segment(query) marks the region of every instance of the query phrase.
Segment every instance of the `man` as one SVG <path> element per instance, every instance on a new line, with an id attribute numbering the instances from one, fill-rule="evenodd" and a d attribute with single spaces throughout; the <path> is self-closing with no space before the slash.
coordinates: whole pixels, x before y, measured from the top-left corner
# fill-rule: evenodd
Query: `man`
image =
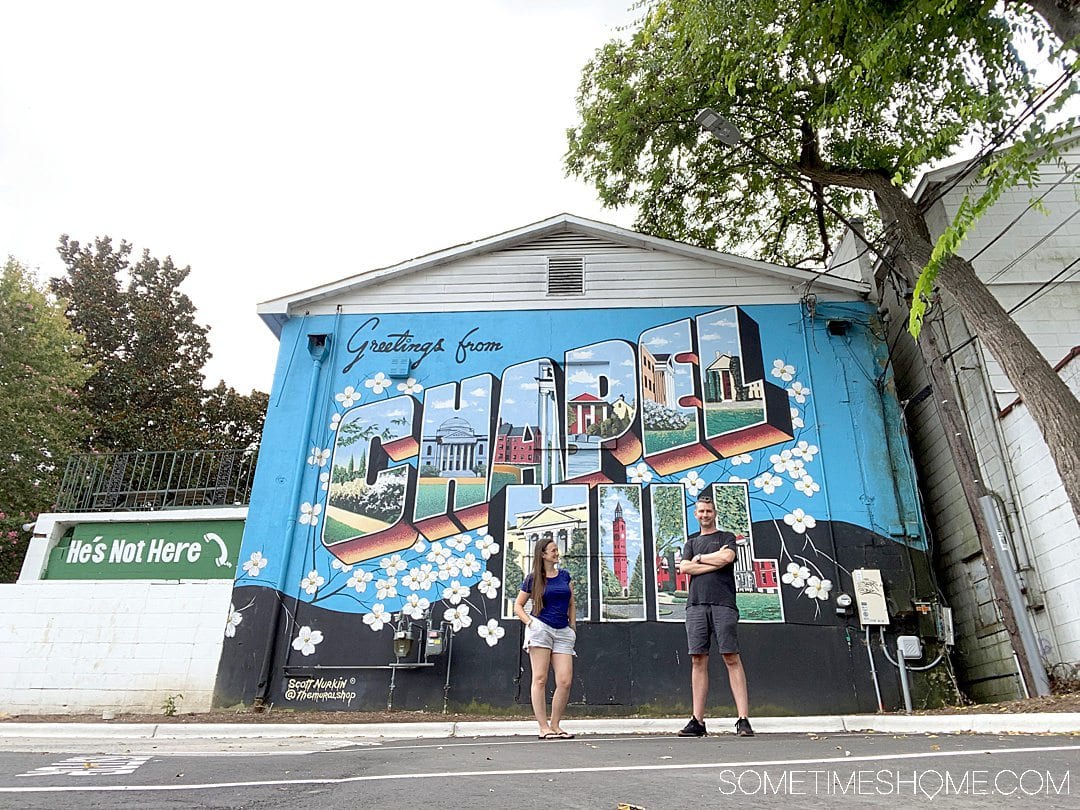
<path id="1" fill-rule="evenodd" d="M 693 714 L 686 726 L 679 732 L 679 736 L 702 737 L 707 734 L 704 716 L 709 684 L 709 655 L 712 637 L 716 636 L 718 647 L 726 665 L 731 689 L 738 714 L 735 733 L 742 737 L 754 736 L 748 717 L 748 695 L 746 678 L 738 647 L 737 634 L 738 614 L 733 564 L 736 558 L 736 538 L 731 532 L 717 530 L 716 513 L 711 494 L 707 491 L 699 496 L 694 510 L 701 531 L 687 540 L 679 566 L 680 572 L 691 576 L 686 609 L 686 628 L 692 667 Z"/>

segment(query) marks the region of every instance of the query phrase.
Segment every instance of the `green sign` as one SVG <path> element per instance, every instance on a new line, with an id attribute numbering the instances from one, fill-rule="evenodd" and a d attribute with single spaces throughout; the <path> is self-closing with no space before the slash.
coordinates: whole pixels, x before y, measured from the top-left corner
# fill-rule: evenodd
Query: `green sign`
<path id="1" fill-rule="evenodd" d="M 43 578 L 55 580 L 90 579 L 232 579 L 235 575 L 244 525 L 243 520 L 178 521 L 80 524 L 52 550 Z"/>

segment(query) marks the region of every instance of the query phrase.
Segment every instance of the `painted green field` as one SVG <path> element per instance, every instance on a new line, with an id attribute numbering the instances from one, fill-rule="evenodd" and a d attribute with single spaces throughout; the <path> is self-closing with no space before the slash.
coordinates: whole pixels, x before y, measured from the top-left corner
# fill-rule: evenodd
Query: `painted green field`
<path id="1" fill-rule="evenodd" d="M 442 514 L 445 508 L 447 483 L 429 483 L 421 482 L 417 488 L 415 516 L 421 518 Z M 456 489 L 458 506 L 480 503 L 486 498 L 486 489 L 484 484 L 459 484 Z"/>
<path id="2" fill-rule="evenodd" d="M 706 413 L 706 428 L 708 436 L 713 436 L 740 428 L 759 423 L 763 420 L 763 409 L 759 406 L 753 406 L 748 408 L 734 409 L 717 409 L 707 408 Z"/>
<path id="3" fill-rule="evenodd" d="M 324 529 L 324 542 L 327 544 L 332 544 L 339 541 L 360 536 L 364 534 L 361 530 L 353 528 L 331 517 L 326 515 Z"/>
<path id="4" fill-rule="evenodd" d="M 696 426 L 692 423 L 680 430 L 645 430 L 645 445 L 647 454 L 659 453 L 674 447 L 685 445 L 694 441 L 696 437 Z"/>
<path id="5" fill-rule="evenodd" d="M 755 593 L 737 593 L 737 603 L 742 621 L 780 621 L 782 617 L 782 607 L 779 594 Z"/>

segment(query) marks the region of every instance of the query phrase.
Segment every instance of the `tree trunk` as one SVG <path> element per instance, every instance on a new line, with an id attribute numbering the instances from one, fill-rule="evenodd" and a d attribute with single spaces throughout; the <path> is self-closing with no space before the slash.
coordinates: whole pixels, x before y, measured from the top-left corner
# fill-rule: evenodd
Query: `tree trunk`
<path id="1" fill-rule="evenodd" d="M 1072 49 L 1076 50 L 1077 43 L 1073 41 L 1080 36 L 1080 2 L 1076 0 L 1024 0 L 1027 5 L 1044 19 L 1056 36 L 1065 44 L 1072 43 Z"/>

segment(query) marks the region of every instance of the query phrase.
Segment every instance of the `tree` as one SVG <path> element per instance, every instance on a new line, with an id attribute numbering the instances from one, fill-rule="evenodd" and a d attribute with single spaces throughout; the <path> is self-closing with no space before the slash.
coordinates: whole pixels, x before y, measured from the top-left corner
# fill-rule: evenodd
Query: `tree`
<path id="1" fill-rule="evenodd" d="M 1080 506 L 1080 403 L 964 260 L 954 253 L 960 243 L 935 245 L 920 207 L 901 187 L 935 162 L 951 156 L 970 138 L 992 150 L 1013 139 L 1030 159 L 991 163 L 987 182 L 1005 185 L 1034 177 L 1033 161 L 1073 124 L 1054 130 L 1047 125 L 1047 111 L 1077 91 L 1068 53 L 1054 50 L 1043 3 L 995 5 L 975 2 L 814 0 L 659 0 L 650 3 L 631 39 L 605 44 L 584 70 L 578 100 L 580 123 L 569 131 L 568 170 L 594 183 L 606 205 L 637 205 L 638 227 L 654 235 L 754 254 L 768 260 L 819 269 L 828 258 L 836 234 L 849 216 L 870 214 L 870 233 L 896 246 L 886 261 L 908 289 L 932 261 L 940 268 L 937 279 L 1009 377 L 1046 440 L 1076 515 Z M 745 137 L 740 148 L 725 149 L 703 136 L 692 122 L 697 109 L 713 106 L 738 125 Z M 1029 37 L 1044 57 L 1064 70 L 1057 97 L 1047 102 L 1015 43 Z M 931 336 L 919 342 L 941 399 L 952 391 Z M 973 489 L 967 496 L 984 541 L 988 537 Z M 969 443 L 952 449 L 964 476 L 964 455 L 975 458 Z M 1077 3 L 1059 5 L 1065 22 L 1076 17 Z"/>
<path id="2" fill-rule="evenodd" d="M 190 267 L 179 268 L 170 257 L 158 260 L 145 249 L 138 261 L 131 262 L 132 246 L 124 240 L 115 247 L 109 237 L 97 238 L 92 245 L 84 245 L 64 235 L 57 247 L 68 274 L 51 282 L 53 291 L 67 300 L 67 314 L 76 330 L 84 337 L 88 357 L 96 366 L 80 397 L 91 417 L 91 430 L 85 446 L 92 450 L 135 450 L 248 448 L 257 446 L 268 401 L 265 394 L 242 395 L 222 383 L 206 391 L 202 369 L 211 355 L 207 336 L 208 328 L 197 323 L 195 305 L 179 288 L 190 272 Z"/>
<path id="3" fill-rule="evenodd" d="M 0 581 L 11 581 L 17 576 L 28 538 L 20 527 L 51 506 L 65 457 L 83 438 L 85 415 L 79 407 L 77 393 L 93 370 L 83 358 L 83 341 L 71 328 L 64 314 L 64 304 L 51 299 L 37 287 L 32 273 L 10 257 L 0 273 L 0 546 Z"/>
<path id="4" fill-rule="evenodd" d="M 835 234 L 851 215 L 868 214 L 871 236 L 896 248 L 883 259 L 900 286 L 927 294 L 933 273 L 1014 384 L 1046 440 L 1075 513 L 1080 512 L 1080 403 L 958 254 L 963 227 L 934 244 L 921 209 L 902 186 L 935 161 L 952 156 L 967 138 L 982 144 L 988 155 L 1010 139 L 1018 144 L 1011 156 L 988 164 L 986 185 L 1000 188 L 1035 176 L 1035 161 L 1069 125 L 1055 132 L 1046 125 L 1047 112 L 1077 91 L 1068 53 L 1054 50 L 1051 29 L 1068 38 L 1077 3 L 1055 3 L 1062 15 L 1055 17 L 1044 3 L 996 5 L 970 2 L 842 0 L 659 0 L 650 3 L 630 40 L 606 44 L 585 68 L 578 99 L 581 122 L 569 131 L 568 170 L 593 182 L 606 205 L 637 204 L 639 229 L 705 246 L 747 251 L 769 260 L 818 269 L 827 261 Z M 937 343 L 939 309 L 930 311 L 929 327 L 919 344 L 936 392 L 935 400 L 983 549 L 992 560 L 993 542 L 978 502 L 985 493 L 970 437 L 956 407 L 955 383 L 945 373 Z M 746 135 L 738 149 L 718 148 L 691 123 L 697 110 L 708 105 L 718 109 Z M 1042 94 L 1015 43 L 1026 36 L 1062 72 L 1055 97 Z M 1019 641 L 1016 617 L 1006 600 L 998 603 L 1029 683 L 1033 672 Z M 988 568 L 998 594 L 1004 591 L 996 565 Z M 989 198 L 982 199 L 967 212 L 974 218 Z"/>

